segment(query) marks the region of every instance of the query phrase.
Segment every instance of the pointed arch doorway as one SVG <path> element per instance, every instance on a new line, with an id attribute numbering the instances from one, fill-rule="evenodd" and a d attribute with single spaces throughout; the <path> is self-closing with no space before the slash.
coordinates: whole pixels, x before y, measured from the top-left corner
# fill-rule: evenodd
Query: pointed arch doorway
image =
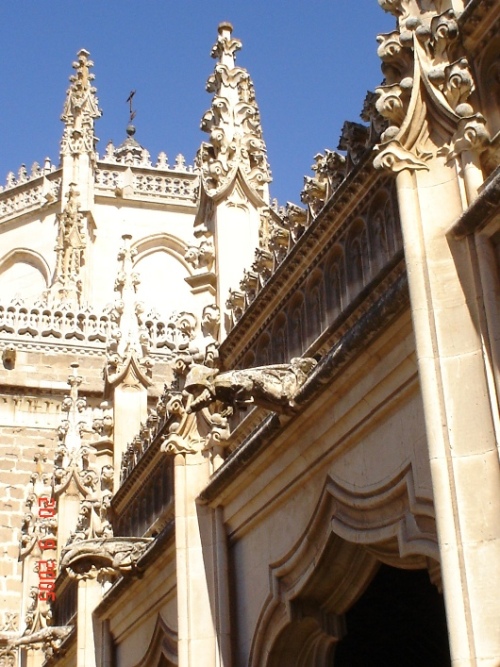
<path id="1" fill-rule="evenodd" d="M 270 566 L 270 591 L 259 616 L 248 666 L 253 667 L 371 667 L 449 667 L 451 663 L 443 598 L 435 584 L 440 585 L 439 550 L 431 522 L 427 521 L 427 532 L 420 531 L 415 520 L 412 525 L 410 510 L 402 512 L 400 507 L 393 521 L 371 530 L 369 513 L 364 511 L 365 523 L 352 529 L 339 521 L 342 508 L 332 492 L 333 484 L 329 482 L 302 536 L 286 556 Z M 373 521 L 381 522 L 385 515 L 380 510 Z M 416 526 L 414 534 L 407 527 Z"/>

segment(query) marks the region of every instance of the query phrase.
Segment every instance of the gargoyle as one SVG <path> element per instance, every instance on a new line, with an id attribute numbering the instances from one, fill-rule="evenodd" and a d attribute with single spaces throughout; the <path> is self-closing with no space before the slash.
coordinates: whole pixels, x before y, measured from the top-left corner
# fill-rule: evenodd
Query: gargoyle
<path id="1" fill-rule="evenodd" d="M 74 576 L 84 575 L 94 569 L 100 570 L 105 569 L 111 571 L 115 574 L 123 574 L 137 571 L 137 563 L 151 542 L 152 538 L 110 537 L 106 538 L 90 539 L 72 542 L 62 553 L 60 566 L 61 570 L 65 569 Z"/>
<path id="2" fill-rule="evenodd" d="M 293 358 L 289 364 L 280 364 L 219 373 L 216 369 L 194 364 L 187 375 L 184 390 L 194 397 L 188 407 L 188 412 L 196 411 L 206 407 L 217 400 L 229 405 L 255 404 L 274 411 L 286 412 L 294 409 L 294 399 L 310 372 L 315 366 L 317 362 L 311 358 Z"/>
<path id="3" fill-rule="evenodd" d="M 73 629 L 71 626 L 50 626 L 34 632 L 22 635 L 11 633 L 0 633 L 0 646 L 17 647 L 23 646 L 35 647 L 41 645 L 53 651 L 57 651 L 65 639 L 66 639 Z"/>

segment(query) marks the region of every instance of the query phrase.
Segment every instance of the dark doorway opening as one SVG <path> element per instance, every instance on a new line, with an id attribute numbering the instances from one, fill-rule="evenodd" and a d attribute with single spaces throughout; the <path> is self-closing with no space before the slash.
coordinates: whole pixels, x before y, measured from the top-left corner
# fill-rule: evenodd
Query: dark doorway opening
<path id="1" fill-rule="evenodd" d="M 362 596 L 346 615 L 346 635 L 336 647 L 334 667 L 394 667 L 402 665 L 406 667 L 449 667 L 451 663 L 443 598 L 429 579 L 428 572 L 424 570 L 412 571 L 398 569 L 383 565 Z"/>

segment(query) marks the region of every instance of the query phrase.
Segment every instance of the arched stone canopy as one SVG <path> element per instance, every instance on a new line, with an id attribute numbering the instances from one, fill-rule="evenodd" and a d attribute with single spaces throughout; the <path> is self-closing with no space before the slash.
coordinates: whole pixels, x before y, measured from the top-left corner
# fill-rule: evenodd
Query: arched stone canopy
<path id="1" fill-rule="evenodd" d="M 283 558 L 270 566 L 270 592 L 257 622 L 249 665 L 274 667 L 284 663 L 300 667 L 331 664 L 335 646 L 345 634 L 344 616 L 362 595 L 383 563 L 398 568 L 413 570 L 429 568 L 431 575 L 435 577 L 438 557 L 436 536 L 433 529 L 432 508 L 415 499 L 412 470 L 410 465 L 384 488 L 371 493 L 355 494 L 342 487 L 329 476 L 326 482 L 318 504 L 307 527 L 298 542 Z"/>

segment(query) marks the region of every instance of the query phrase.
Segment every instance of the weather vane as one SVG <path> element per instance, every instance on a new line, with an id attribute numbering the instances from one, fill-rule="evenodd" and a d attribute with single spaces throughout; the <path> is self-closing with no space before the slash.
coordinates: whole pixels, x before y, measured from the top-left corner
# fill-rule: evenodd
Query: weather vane
<path id="1" fill-rule="evenodd" d="M 134 108 L 132 107 L 133 101 L 133 99 L 136 93 L 136 90 L 132 90 L 129 95 L 126 101 L 129 105 L 129 123 L 132 123 L 136 115 L 136 111 L 132 109 Z"/>

